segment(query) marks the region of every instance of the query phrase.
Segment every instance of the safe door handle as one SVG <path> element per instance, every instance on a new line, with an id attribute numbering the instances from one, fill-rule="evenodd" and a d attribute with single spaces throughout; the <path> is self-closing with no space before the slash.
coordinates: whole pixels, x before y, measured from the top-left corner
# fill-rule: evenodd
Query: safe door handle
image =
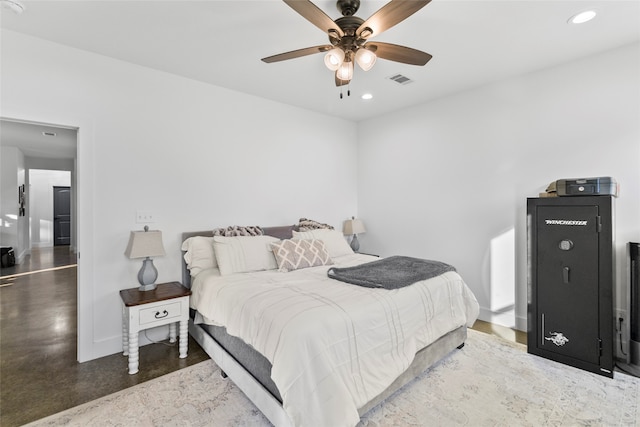
<path id="1" fill-rule="evenodd" d="M 570 273 L 570 268 L 566 266 L 564 267 L 563 268 L 563 280 L 565 284 L 567 284 L 569 283 Z"/>
<path id="2" fill-rule="evenodd" d="M 156 319 L 160 319 L 168 316 L 168 314 L 169 314 L 167 310 L 163 310 L 163 312 L 162 313 L 158 312 L 155 313 L 155 317 Z"/>

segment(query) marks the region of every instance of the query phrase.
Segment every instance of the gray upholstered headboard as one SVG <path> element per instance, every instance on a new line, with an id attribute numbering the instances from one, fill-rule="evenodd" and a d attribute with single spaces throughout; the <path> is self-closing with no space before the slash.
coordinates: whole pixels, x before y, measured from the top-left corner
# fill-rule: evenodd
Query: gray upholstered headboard
<path id="1" fill-rule="evenodd" d="M 298 227 L 291 225 L 286 226 L 266 227 L 262 228 L 265 235 L 272 236 L 281 239 L 288 239 L 292 238 L 292 232 Z M 182 280 L 183 286 L 190 288 L 191 284 L 191 276 L 184 259 L 184 252 L 183 250 L 182 265 Z M 187 232 L 182 233 L 182 238 L 181 242 L 184 242 L 188 238 L 196 236 L 202 236 L 211 237 L 213 232 L 213 228 L 205 231 Z"/>

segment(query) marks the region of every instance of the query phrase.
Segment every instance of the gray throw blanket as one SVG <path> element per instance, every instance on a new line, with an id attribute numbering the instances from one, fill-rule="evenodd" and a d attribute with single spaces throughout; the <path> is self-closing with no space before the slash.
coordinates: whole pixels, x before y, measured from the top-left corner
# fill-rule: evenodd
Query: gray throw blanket
<path id="1" fill-rule="evenodd" d="M 419 281 L 435 277 L 449 271 L 456 271 L 453 266 L 441 262 L 402 256 L 394 256 L 352 267 L 340 268 L 331 267 L 328 271 L 328 277 L 348 283 L 371 288 L 396 289 L 407 286 Z"/>

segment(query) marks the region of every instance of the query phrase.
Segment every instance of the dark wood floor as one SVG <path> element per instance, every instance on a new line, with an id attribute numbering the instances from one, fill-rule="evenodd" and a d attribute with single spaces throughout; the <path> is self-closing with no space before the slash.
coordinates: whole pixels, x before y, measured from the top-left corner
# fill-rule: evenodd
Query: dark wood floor
<path id="1" fill-rule="evenodd" d="M 188 358 L 179 360 L 177 347 L 160 344 L 145 345 L 140 350 L 140 373 L 133 375 L 128 374 L 127 358 L 120 353 L 83 363 L 77 363 L 77 300 L 75 256 L 65 247 L 37 249 L 21 264 L 1 272 L 0 287 L 0 427 L 18 426 L 30 422 L 208 359 L 208 355 L 189 337 Z M 476 321 L 474 329 L 500 336 L 508 340 L 526 343 L 526 334 L 486 322 Z"/>

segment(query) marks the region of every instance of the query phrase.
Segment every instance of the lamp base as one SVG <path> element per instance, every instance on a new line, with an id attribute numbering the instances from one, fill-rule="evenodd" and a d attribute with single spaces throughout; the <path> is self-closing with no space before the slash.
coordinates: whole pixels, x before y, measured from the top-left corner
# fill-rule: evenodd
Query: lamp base
<path id="1" fill-rule="evenodd" d="M 350 244 L 352 249 L 354 252 L 358 252 L 360 247 L 360 245 L 356 234 L 354 234 Z"/>
<path id="2" fill-rule="evenodd" d="M 138 280 L 141 286 L 137 289 L 140 291 L 147 291 L 154 290 L 156 287 L 155 281 L 156 281 L 158 275 L 158 271 L 155 267 L 151 258 L 148 257 L 143 260 L 143 264 L 138 274 Z"/>
<path id="3" fill-rule="evenodd" d="M 145 285 L 141 285 L 138 287 L 138 291 L 151 291 L 156 289 L 157 285 L 158 284 L 152 283 L 154 284 Z"/>

